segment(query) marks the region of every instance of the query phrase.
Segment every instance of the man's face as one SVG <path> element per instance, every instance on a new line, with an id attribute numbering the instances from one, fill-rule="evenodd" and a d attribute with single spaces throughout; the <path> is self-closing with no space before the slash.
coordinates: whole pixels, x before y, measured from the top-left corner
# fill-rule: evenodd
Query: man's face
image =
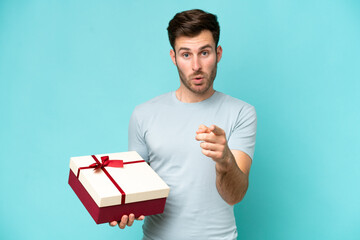
<path id="1" fill-rule="evenodd" d="M 215 42 L 210 31 L 205 30 L 195 37 L 190 37 L 182 36 L 175 39 L 175 53 L 172 49 L 170 53 L 172 60 L 177 67 L 182 85 L 193 93 L 200 95 L 205 94 L 213 90 L 213 83 L 216 76 L 217 68 L 217 64 L 220 60 L 222 55 L 222 50 L 221 46 L 215 47 Z"/>

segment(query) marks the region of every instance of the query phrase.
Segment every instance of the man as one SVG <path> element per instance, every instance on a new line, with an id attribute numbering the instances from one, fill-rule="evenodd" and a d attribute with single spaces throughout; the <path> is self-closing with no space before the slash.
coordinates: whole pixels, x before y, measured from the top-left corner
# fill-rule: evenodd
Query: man
<path id="1" fill-rule="evenodd" d="M 171 46 L 170 55 L 173 62 L 178 69 L 180 80 L 180 87 L 175 91 L 157 97 L 135 108 L 129 124 L 129 150 L 136 150 L 150 165 L 170 187 L 170 194 L 167 200 L 164 213 L 146 217 L 143 227 L 145 239 L 237 239 L 237 233 L 233 209 L 233 205 L 241 201 L 247 191 L 249 173 L 254 151 L 256 128 L 256 115 L 254 107 L 244 102 L 214 90 L 213 85 L 217 70 L 217 64 L 222 58 L 222 48 L 218 45 L 220 29 L 215 15 L 199 10 L 191 10 L 176 14 L 169 23 L 168 32 Z M 134 214 L 123 216 L 120 222 L 111 222 L 112 227 L 118 223 L 120 228 L 133 225 L 134 220 Z M 144 215 L 137 219 L 142 220 Z"/>

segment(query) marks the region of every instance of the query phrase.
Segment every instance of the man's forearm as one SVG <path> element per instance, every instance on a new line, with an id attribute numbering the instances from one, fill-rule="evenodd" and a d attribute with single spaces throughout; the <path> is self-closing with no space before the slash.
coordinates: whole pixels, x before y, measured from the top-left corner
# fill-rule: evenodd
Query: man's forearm
<path id="1" fill-rule="evenodd" d="M 201 141 L 200 145 L 202 149 L 202 153 L 216 162 L 216 186 L 218 191 L 221 196 L 228 204 L 233 205 L 241 201 L 245 195 L 248 185 L 248 175 L 251 164 L 251 158 L 245 153 L 238 150 L 230 150 L 228 146 L 225 131 L 219 127 L 212 125 L 209 128 L 204 125 L 200 125 L 200 126 L 196 133 L 196 140 Z"/>
<path id="2" fill-rule="evenodd" d="M 242 200 L 246 193 L 248 186 L 248 175 L 241 171 L 241 170 L 236 163 L 234 156 L 230 152 L 230 154 L 227 158 L 227 160 L 222 163 L 216 163 L 216 186 L 219 193 L 224 200 L 230 205 L 234 205 Z"/>

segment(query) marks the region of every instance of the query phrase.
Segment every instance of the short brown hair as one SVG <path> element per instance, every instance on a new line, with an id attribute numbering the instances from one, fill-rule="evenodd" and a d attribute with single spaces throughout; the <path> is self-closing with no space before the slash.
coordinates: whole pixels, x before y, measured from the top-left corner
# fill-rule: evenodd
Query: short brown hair
<path id="1" fill-rule="evenodd" d="M 213 38 L 215 42 L 215 46 L 217 47 L 219 40 L 220 33 L 220 29 L 219 24 L 217 20 L 217 16 L 199 9 L 190 10 L 177 13 L 169 23 L 169 25 L 167 29 L 170 43 L 173 49 L 175 50 L 175 46 L 174 48 L 176 38 L 182 36 L 193 37 L 198 35 L 204 30 L 209 30 L 212 34 Z"/>

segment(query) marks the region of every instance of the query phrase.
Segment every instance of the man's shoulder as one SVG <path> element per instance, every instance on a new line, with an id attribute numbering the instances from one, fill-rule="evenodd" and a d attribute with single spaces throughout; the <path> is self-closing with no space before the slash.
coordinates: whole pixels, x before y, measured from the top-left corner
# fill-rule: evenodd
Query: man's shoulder
<path id="1" fill-rule="evenodd" d="M 164 107 L 169 104 L 170 99 L 171 101 L 172 96 L 172 92 L 167 92 L 169 93 L 162 94 L 151 99 L 141 104 L 136 106 L 134 111 L 138 112 L 142 112 L 145 113 L 150 111 L 151 112 L 162 107 Z"/>
<path id="2" fill-rule="evenodd" d="M 217 92 L 218 96 L 218 97 L 220 100 L 221 101 L 229 107 L 231 108 L 246 109 L 254 109 L 254 106 L 242 100 L 232 96 L 225 94 L 221 92 Z"/>

